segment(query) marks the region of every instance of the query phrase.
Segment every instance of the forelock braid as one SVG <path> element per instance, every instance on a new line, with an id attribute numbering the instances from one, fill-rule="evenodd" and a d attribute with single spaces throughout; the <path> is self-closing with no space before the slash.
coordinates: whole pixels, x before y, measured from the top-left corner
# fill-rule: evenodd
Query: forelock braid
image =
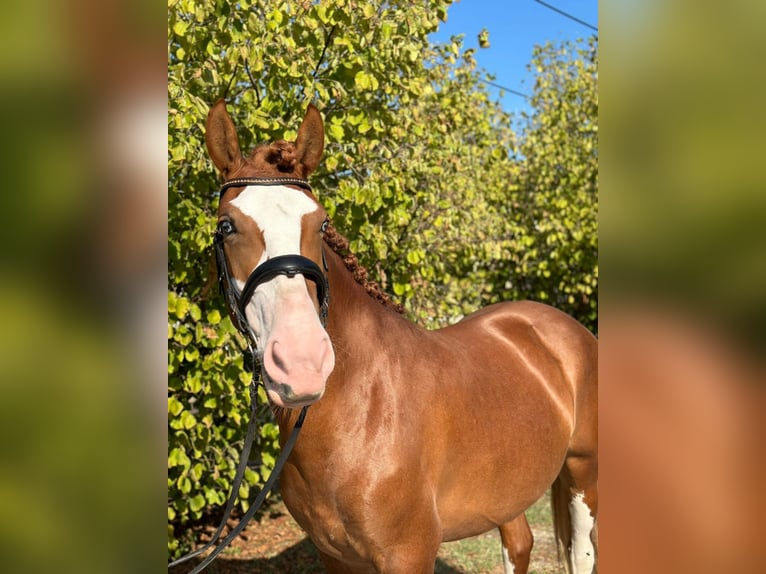
<path id="1" fill-rule="evenodd" d="M 275 164 L 280 171 L 287 172 L 291 171 L 295 168 L 297 161 L 294 145 L 289 142 L 280 139 L 269 146 L 266 159 L 270 163 Z"/>
<path id="2" fill-rule="evenodd" d="M 343 236 L 330 224 L 327 228 L 324 235 L 324 240 L 329 247 L 342 258 L 345 266 L 351 273 L 356 282 L 363 286 L 368 294 L 385 306 L 390 307 L 400 314 L 404 314 L 404 308 L 401 304 L 394 302 L 388 294 L 384 292 L 378 283 L 368 279 L 368 272 L 359 262 L 356 256 L 349 251 L 349 241 Z"/>

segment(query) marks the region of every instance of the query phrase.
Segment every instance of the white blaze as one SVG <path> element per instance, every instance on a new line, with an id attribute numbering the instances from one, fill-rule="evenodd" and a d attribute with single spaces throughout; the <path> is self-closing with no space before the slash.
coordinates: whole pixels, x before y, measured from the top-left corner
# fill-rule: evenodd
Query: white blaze
<path id="1" fill-rule="evenodd" d="M 241 194 L 231 201 L 231 205 L 237 207 L 241 212 L 254 220 L 263 234 L 265 242 L 265 251 L 259 263 L 276 256 L 290 254 L 300 254 L 301 223 L 303 216 L 318 209 L 317 204 L 303 192 L 284 186 L 248 186 Z"/>
<path id="2" fill-rule="evenodd" d="M 230 203 L 255 222 L 263 235 L 265 244 L 264 252 L 257 264 L 277 256 L 291 254 L 300 254 L 301 225 L 303 216 L 318 209 L 318 205 L 304 193 L 298 190 L 284 186 L 257 186 L 253 185 L 248 187 Z M 295 281 L 283 276 L 278 277 L 258 287 L 246 310 L 246 315 L 261 348 L 264 341 L 268 340 L 274 319 L 274 309 L 278 298 L 293 300 L 292 308 L 305 307 L 306 313 L 314 316 L 318 323 L 317 317 L 303 281 Z M 240 289 L 244 288 L 244 283 L 236 280 Z"/>

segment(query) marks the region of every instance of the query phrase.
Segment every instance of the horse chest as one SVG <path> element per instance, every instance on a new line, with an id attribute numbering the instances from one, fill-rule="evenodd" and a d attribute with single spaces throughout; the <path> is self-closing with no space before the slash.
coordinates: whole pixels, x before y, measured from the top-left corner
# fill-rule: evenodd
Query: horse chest
<path id="1" fill-rule="evenodd" d="M 411 521 L 412 509 L 428 500 L 409 472 L 390 464 L 388 449 L 380 445 L 380 451 L 370 448 L 359 451 L 353 464 L 337 456 L 321 457 L 321 463 L 317 460 L 300 468 L 300 472 L 290 472 L 283 475 L 282 488 L 284 500 L 293 517 L 307 532 L 314 543 L 322 552 L 345 562 L 371 563 L 377 550 L 386 546 L 388 539 L 399 531 L 398 525 Z"/>
<path id="2" fill-rule="evenodd" d="M 284 483 L 282 489 L 284 500 L 293 517 L 308 534 L 312 541 L 321 552 L 344 562 L 352 562 L 356 561 L 367 562 L 370 558 L 366 551 L 368 547 L 364 524 L 365 518 L 360 501 L 348 493 L 344 494 L 327 488 L 316 479 L 316 483 L 312 486 L 301 480 L 298 484 Z"/>

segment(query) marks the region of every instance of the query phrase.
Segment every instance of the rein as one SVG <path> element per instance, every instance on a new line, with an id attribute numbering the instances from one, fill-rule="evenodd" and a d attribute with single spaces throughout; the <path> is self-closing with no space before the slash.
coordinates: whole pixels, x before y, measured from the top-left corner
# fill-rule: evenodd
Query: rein
<path id="1" fill-rule="evenodd" d="M 221 535 L 235 504 L 253 444 L 257 425 L 256 410 L 259 364 L 256 338 L 246 318 L 245 310 L 258 286 L 280 275 L 292 278 L 299 274 L 315 283 L 320 307 L 319 316 L 322 326 L 326 326 L 329 304 L 329 285 L 325 274 L 315 262 L 299 254 L 291 254 L 274 257 L 257 266 L 250 275 L 241 291 L 234 282 L 230 274 L 223 245 L 225 236 L 218 228 L 214 233 L 213 243 L 218 273 L 219 286 L 235 326 L 248 342 L 248 350 L 253 359 L 253 377 L 249 388 L 251 400 L 250 419 L 240 459 L 222 520 L 209 542 L 202 547 L 168 564 L 168 568 L 172 568 L 201 554 L 214 545 Z M 197 574 L 205 568 L 238 536 L 255 514 L 276 482 L 294 446 L 308 410 L 308 406 L 304 406 L 301 411 L 290 435 L 267 481 L 240 521 L 221 543 L 188 574 Z M 264 186 L 279 185 L 296 185 L 311 192 L 311 187 L 305 179 L 286 177 L 263 178 L 258 177 L 230 179 L 220 189 L 219 202 L 228 188 L 252 185 Z M 322 261 L 326 273 L 327 265 L 323 250 Z"/>

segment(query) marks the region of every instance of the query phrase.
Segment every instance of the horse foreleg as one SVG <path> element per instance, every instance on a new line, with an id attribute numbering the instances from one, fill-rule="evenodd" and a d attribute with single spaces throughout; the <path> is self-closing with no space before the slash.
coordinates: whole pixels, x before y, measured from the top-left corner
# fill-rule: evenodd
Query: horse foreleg
<path id="1" fill-rule="evenodd" d="M 533 544 L 533 538 L 531 530 L 524 514 L 521 514 L 511 521 L 500 526 L 499 529 L 501 538 L 504 569 L 506 574 L 526 574 L 528 570 L 530 555 Z"/>

